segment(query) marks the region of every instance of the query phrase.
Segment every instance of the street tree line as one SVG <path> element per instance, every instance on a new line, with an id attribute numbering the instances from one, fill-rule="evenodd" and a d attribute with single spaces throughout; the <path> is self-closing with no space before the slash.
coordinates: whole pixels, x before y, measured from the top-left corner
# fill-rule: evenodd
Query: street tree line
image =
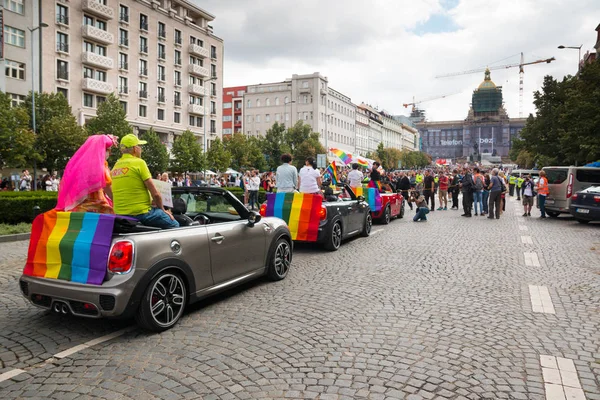
<path id="1" fill-rule="evenodd" d="M 534 92 L 534 103 L 536 110 L 536 116 L 530 115 L 524 128 L 520 133 L 520 137 L 513 140 L 510 157 L 522 167 L 529 168 L 535 166 L 540 167 L 552 165 L 583 165 L 587 163 L 600 160 L 600 62 L 594 62 L 583 66 L 578 76 L 568 76 L 559 81 L 551 76 L 545 76 L 541 91 Z"/>
<path id="2" fill-rule="evenodd" d="M 432 160 L 431 156 L 426 153 L 420 151 L 400 150 L 396 148 L 384 147 L 383 143 L 380 142 L 377 149 L 373 152 L 366 153 L 366 157 L 378 161 L 385 170 L 403 169 L 422 168 L 431 164 Z"/>

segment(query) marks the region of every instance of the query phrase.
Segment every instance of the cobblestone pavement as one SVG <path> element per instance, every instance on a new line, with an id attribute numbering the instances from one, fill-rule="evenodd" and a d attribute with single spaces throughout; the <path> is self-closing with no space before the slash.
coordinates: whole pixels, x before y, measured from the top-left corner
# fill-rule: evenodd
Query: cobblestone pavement
<path id="1" fill-rule="evenodd" d="M 573 359 L 580 385 L 587 399 L 600 400 L 600 225 L 582 225 L 567 217 L 545 220 L 519 217 L 521 206 L 511 199 L 501 219 L 491 221 L 483 217 L 461 218 L 459 210 L 430 212 L 428 222 L 413 223 L 411 212 L 387 226 L 374 226 L 372 237 L 346 242 L 338 252 L 331 253 L 305 245 L 296 247 L 293 269 L 287 279 L 278 283 L 254 282 L 191 307 L 178 326 L 161 334 L 148 334 L 136 328 L 113 340 L 80 351 L 60 360 L 51 355 L 131 324 L 127 322 L 101 321 L 54 317 L 25 303 L 18 293 L 17 278 L 24 261 L 27 242 L 0 244 L 0 356 L 2 372 L 24 368 L 24 373 L 0 383 L 0 399 L 25 398 L 245 399 L 249 398 L 392 399 L 546 399 L 546 383 L 553 383 L 540 364 L 540 354 Z M 533 312 L 529 285 L 547 287 L 554 313 Z"/>

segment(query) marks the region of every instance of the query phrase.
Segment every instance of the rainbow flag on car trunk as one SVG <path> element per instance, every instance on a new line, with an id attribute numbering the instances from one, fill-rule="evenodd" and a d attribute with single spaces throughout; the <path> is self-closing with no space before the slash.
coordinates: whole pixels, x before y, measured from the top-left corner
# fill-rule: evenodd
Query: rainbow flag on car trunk
<path id="1" fill-rule="evenodd" d="M 356 196 L 364 196 L 366 201 L 369 203 L 371 210 L 376 212 L 382 209 L 382 201 L 380 193 L 377 188 L 371 188 L 355 187 L 357 188 L 352 188 Z"/>
<path id="2" fill-rule="evenodd" d="M 24 275 L 64 280 L 80 283 L 100 285 L 104 281 L 112 238 L 113 229 L 116 216 L 109 214 L 88 213 L 80 212 L 61 212 L 52 210 L 36 217 L 33 223 L 26 265 L 23 272 Z"/>
<path id="3" fill-rule="evenodd" d="M 281 218 L 288 224 L 292 238 L 292 240 L 311 241 L 316 241 L 317 239 L 320 220 L 320 212 L 323 199 L 321 195 L 298 193 L 267 193 L 267 206 L 265 216 L 269 216 Z"/>

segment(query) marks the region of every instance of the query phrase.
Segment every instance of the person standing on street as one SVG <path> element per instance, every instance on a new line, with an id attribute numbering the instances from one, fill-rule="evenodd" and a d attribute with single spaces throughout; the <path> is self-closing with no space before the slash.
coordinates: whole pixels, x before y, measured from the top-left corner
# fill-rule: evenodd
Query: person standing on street
<path id="1" fill-rule="evenodd" d="M 534 200 L 534 185 L 529 176 L 525 176 L 524 180 L 522 184 L 524 213 L 523 216 L 531 216 L 531 210 L 533 206 Z"/>
<path id="2" fill-rule="evenodd" d="M 256 171 L 252 171 L 250 175 L 249 184 L 248 183 L 249 189 L 248 187 L 249 193 L 249 204 L 252 210 L 255 210 L 255 204 L 258 208 L 258 193 L 260 186 L 260 178 Z"/>
<path id="3" fill-rule="evenodd" d="M 489 173 L 485 173 L 484 178 L 484 186 L 482 194 L 483 212 L 482 216 L 483 215 L 487 215 L 489 210 L 489 198 L 490 192 L 488 188 L 489 188 L 491 182 L 490 175 Z"/>
<path id="4" fill-rule="evenodd" d="M 452 198 L 452 207 L 450 208 L 458 210 L 459 208 L 459 203 L 458 199 L 459 193 L 460 178 L 458 172 L 459 171 L 455 169 L 453 172 L 452 177 L 449 188 L 451 192 Z"/>
<path id="5" fill-rule="evenodd" d="M 490 183 L 487 190 L 490 190 L 489 201 L 489 214 L 488 219 L 499 219 L 500 215 L 501 202 L 502 184 L 500 179 L 498 176 L 498 169 L 494 168 L 490 179 Z"/>
<path id="6" fill-rule="evenodd" d="M 397 189 L 400 190 L 404 200 L 402 200 L 407 202 L 411 210 L 413 209 L 413 205 L 409 198 L 409 192 L 411 188 L 411 185 L 410 180 L 407 175 L 403 172 L 400 172 L 400 179 L 398 184 Z"/>
<path id="7" fill-rule="evenodd" d="M 460 185 L 463 197 L 463 207 L 464 213 L 460 216 L 468 217 L 472 217 L 472 213 L 473 193 L 474 184 L 472 176 L 470 171 L 468 168 L 464 168 L 463 178 Z"/>
<path id="8" fill-rule="evenodd" d="M 542 170 L 539 175 L 540 175 L 537 186 L 535 188 L 538 194 L 538 203 L 540 210 L 541 214 L 540 218 L 546 218 L 545 205 L 546 197 L 549 193 L 548 181 L 546 177 L 546 172 Z"/>
<path id="9" fill-rule="evenodd" d="M 473 195 L 474 199 L 474 206 L 475 216 L 478 216 L 478 205 L 479 207 L 479 214 L 483 216 L 484 215 L 483 204 L 483 192 L 485 180 L 484 176 L 480 172 L 479 168 L 475 166 L 474 171 L 475 173 L 473 177 L 474 185 Z"/>
<path id="10" fill-rule="evenodd" d="M 525 179 L 521 176 L 519 176 L 518 178 L 517 176 L 516 190 L 517 196 L 517 200 L 521 200 L 522 190 L 522 186 Z"/>
<path id="11" fill-rule="evenodd" d="M 281 156 L 282 164 L 277 168 L 276 173 L 276 185 L 278 193 L 287 193 L 294 192 L 298 187 L 298 173 L 296 168 L 291 165 L 292 160 L 292 156 L 286 153 Z"/>
<path id="12" fill-rule="evenodd" d="M 514 191 L 517 181 L 517 179 L 512 173 L 509 178 L 509 194 L 512 198 L 514 195 Z"/>
<path id="13" fill-rule="evenodd" d="M 431 202 L 431 211 L 435 211 L 435 199 L 434 194 L 435 186 L 435 182 L 430 170 L 425 170 L 425 176 L 423 180 L 423 195 L 427 203 Z"/>
<path id="14" fill-rule="evenodd" d="M 438 210 L 447 210 L 448 198 L 449 178 L 443 170 L 439 175 L 439 190 L 438 194 L 439 198 L 439 206 Z M 443 204 L 443 209 L 442 207 Z"/>

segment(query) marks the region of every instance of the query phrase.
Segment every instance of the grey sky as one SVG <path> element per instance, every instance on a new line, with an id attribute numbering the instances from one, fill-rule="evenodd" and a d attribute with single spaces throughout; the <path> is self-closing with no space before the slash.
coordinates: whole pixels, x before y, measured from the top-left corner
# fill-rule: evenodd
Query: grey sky
<path id="1" fill-rule="evenodd" d="M 557 50 L 558 45 L 583 45 L 582 55 L 595 44 L 595 28 L 600 22 L 600 0 L 377 0 L 369 1 L 347 0 L 252 0 L 194 0 L 202 7 L 217 16 L 213 23 L 215 34 L 223 38 L 225 43 L 225 86 L 281 81 L 295 73 L 302 74 L 318 71 L 327 76 L 332 87 L 351 97 L 354 103 L 366 102 L 394 113 L 408 113 L 401 104 L 417 99 L 458 92 L 444 99 L 422 103 L 430 120 L 465 119 L 472 92 L 483 79 L 483 73 L 436 80 L 435 75 L 495 65 L 519 63 L 519 52 L 524 51 L 526 61 L 555 56 L 556 62 L 525 67 L 524 113 L 534 112 L 532 92 L 540 87 L 544 75 L 549 74 L 559 77 L 576 72 L 577 50 Z M 505 104 L 510 116 L 518 117 L 518 68 L 492 72 L 492 80 L 503 87 Z"/>

